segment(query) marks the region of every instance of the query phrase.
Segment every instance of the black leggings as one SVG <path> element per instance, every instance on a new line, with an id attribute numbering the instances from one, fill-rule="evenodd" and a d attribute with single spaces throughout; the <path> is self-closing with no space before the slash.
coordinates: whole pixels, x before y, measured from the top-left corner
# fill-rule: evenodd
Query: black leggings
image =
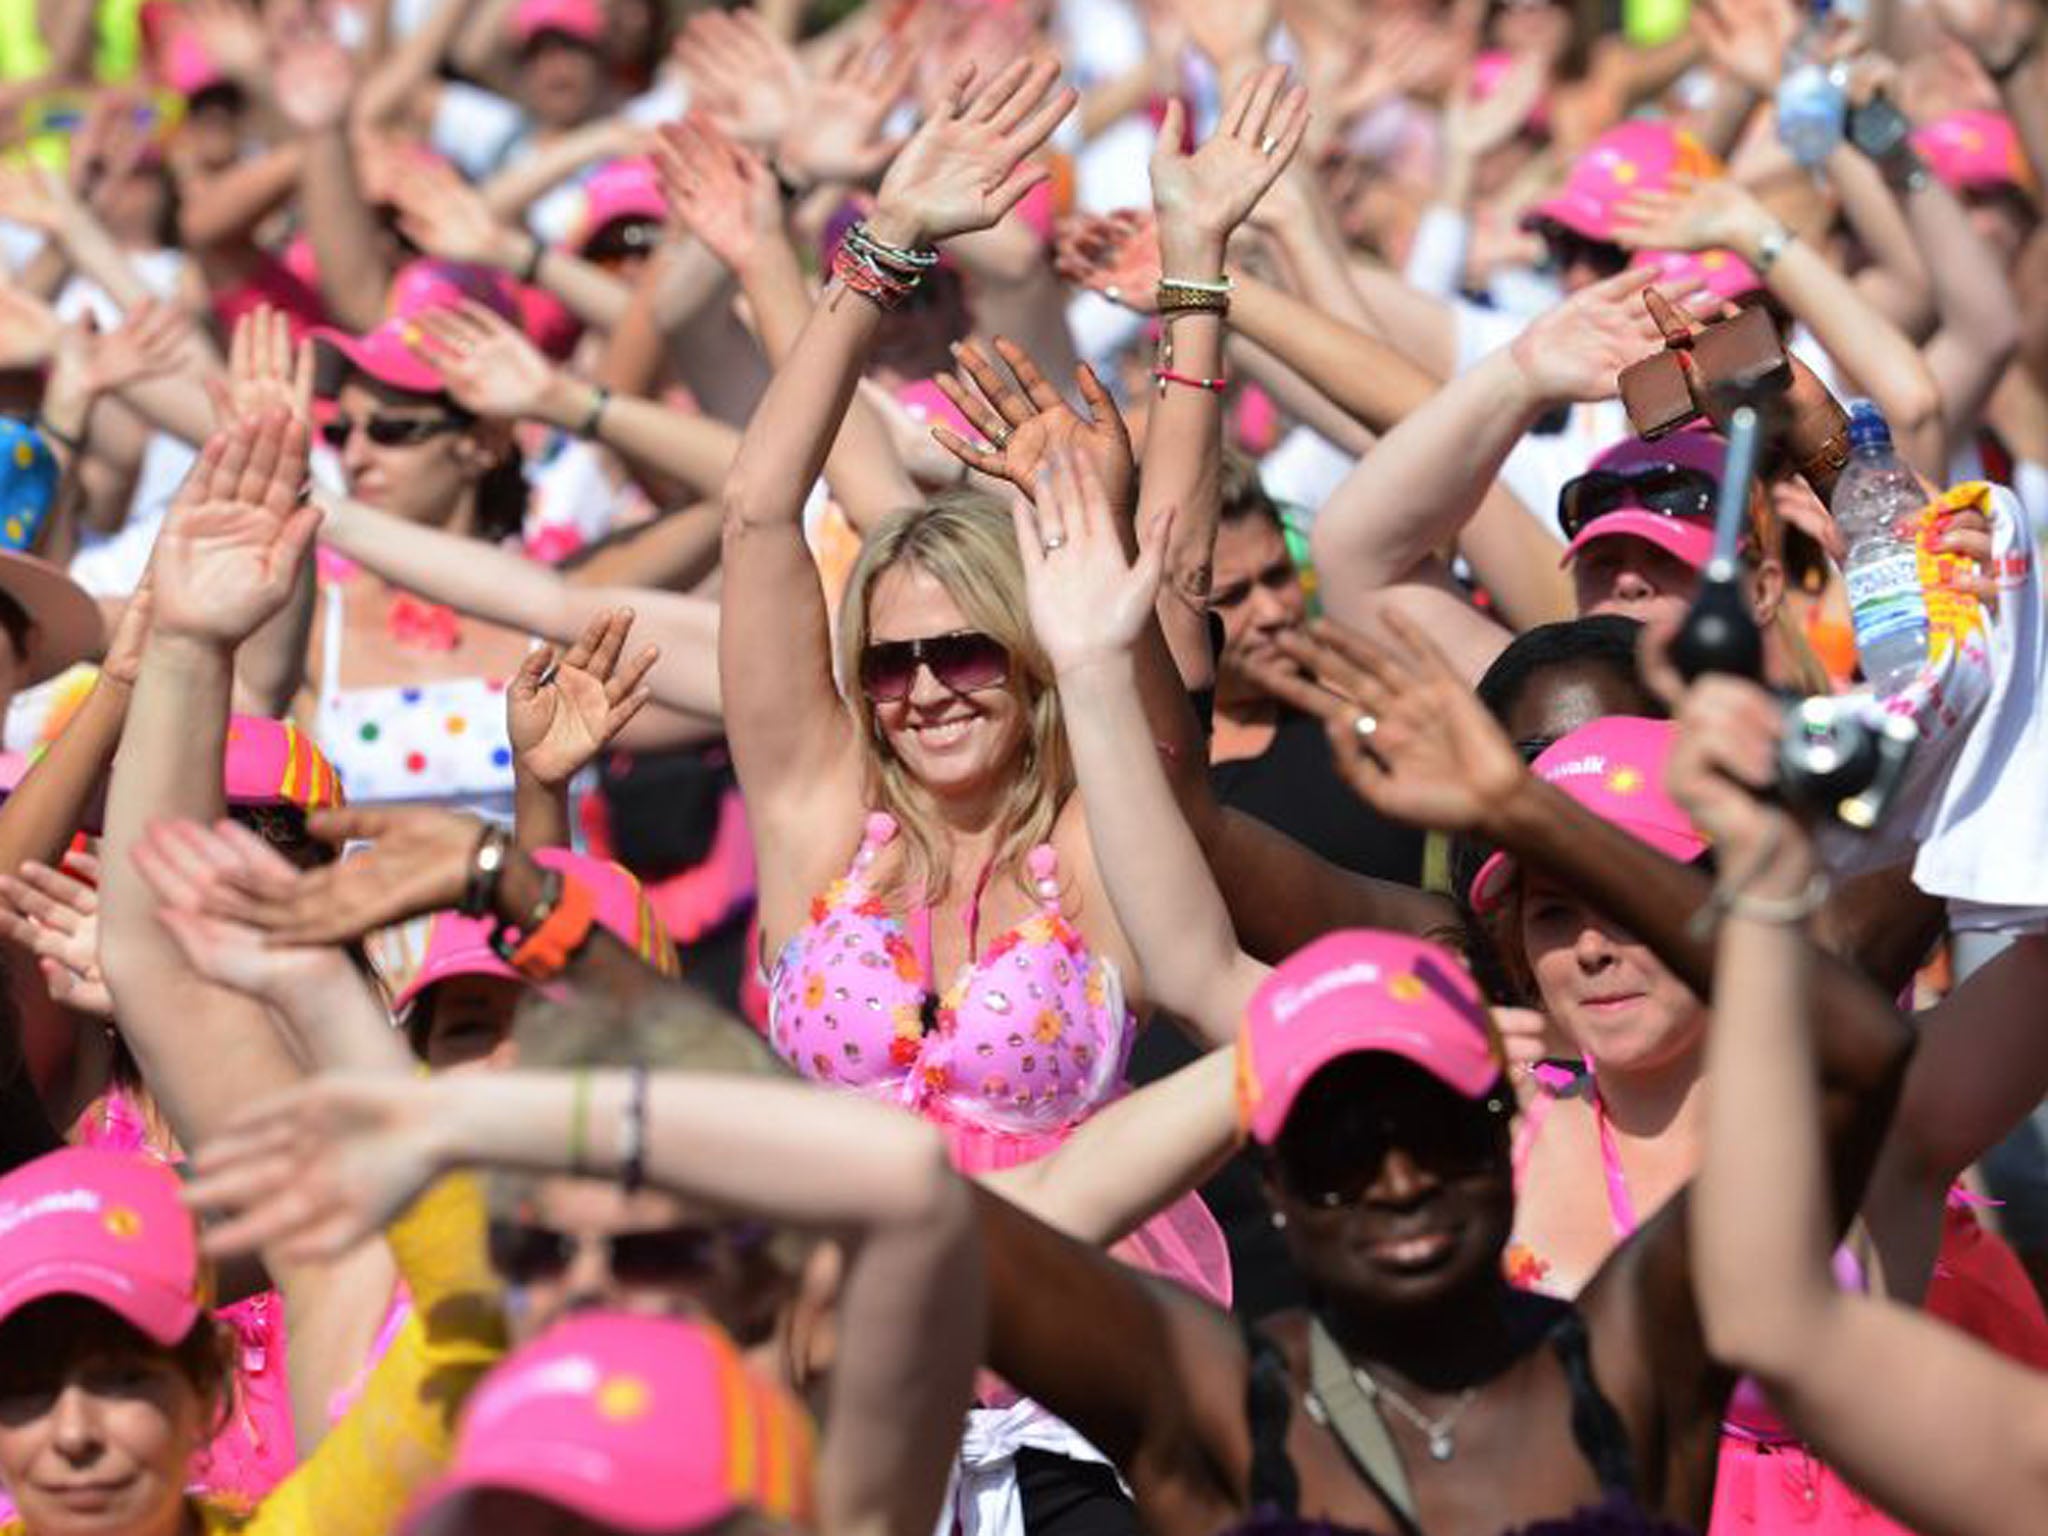
<path id="1" fill-rule="evenodd" d="M 1016 1453 L 1015 1466 L 1028 1536 L 1137 1536 L 1139 1525 L 1134 1506 L 1121 1489 L 1111 1467 L 1024 1447 Z"/>

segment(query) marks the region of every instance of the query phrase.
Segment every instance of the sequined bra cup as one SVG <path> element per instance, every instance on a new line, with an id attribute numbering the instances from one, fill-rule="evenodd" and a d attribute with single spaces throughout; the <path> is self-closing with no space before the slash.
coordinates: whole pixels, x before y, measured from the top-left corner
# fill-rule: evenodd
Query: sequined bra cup
<path id="1" fill-rule="evenodd" d="M 776 1050 L 806 1077 L 897 1100 L 926 1114 L 1022 1136 L 1059 1131 L 1093 1112 L 1118 1092 L 1134 1031 L 1115 966 L 1093 954 L 1060 909 L 1056 853 L 1045 844 L 1032 851 L 1026 866 L 1041 908 L 975 953 L 976 903 L 969 913 L 971 959 L 941 992 L 931 995 L 930 909 L 918 907 L 908 924 L 892 915 L 868 883 L 873 862 L 898 831 L 891 815 L 873 813 L 849 872 L 813 902 L 808 922 L 782 948 L 769 979 L 769 1037 Z"/>

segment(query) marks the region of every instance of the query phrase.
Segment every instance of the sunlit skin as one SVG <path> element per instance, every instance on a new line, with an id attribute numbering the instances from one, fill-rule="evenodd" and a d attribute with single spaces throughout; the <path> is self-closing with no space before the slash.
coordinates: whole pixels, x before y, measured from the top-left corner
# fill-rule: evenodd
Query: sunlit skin
<path id="1" fill-rule="evenodd" d="M 1253 516 L 1223 522 L 1216 537 L 1210 605 L 1222 622 L 1225 644 L 1218 660 L 1217 707 L 1226 708 L 1238 701 L 1267 698 L 1256 682 L 1252 668 L 1289 665 L 1274 648 L 1278 636 L 1299 630 L 1307 618 L 1307 600 L 1288 546 L 1280 531 L 1265 517 Z"/>
<path id="2" fill-rule="evenodd" d="M 1551 666 L 1519 694 L 1509 706 L 1502 722 L 1512 741 L 1551 743 L 1596 720 L 1615 715 L 1651 716 L 1661 713 L 1645 689 L 1609 666 L 1589 661 Z"/>
<path id="3" fill-rule="evenodd" d="M 965 694 L 943 686 L 927 667 L 919 667 L 910 692 L 903 699 L 869 704 L 885 747 L 936 800 L 961 804 L 994 803 L 1018 768 L 1028 735 L 1028 713 L 1014 682 Z M 905 560 L 887 569 L 875 581 L 870 602 L 869 641 L 874 644 L 920 639 L 969 630 L 975 627 L 936 576 Z"/>
<path id="4" fill-rule="evenodd" d="M 543 126 L 558 131 L 574 127 L 589 119 L 598 104 L 604 77 L 604 63 L 596 48 L 558 33 L 542 32 L 527 47 L 521 55 L 519 82 L 523 103 Z"/>
<path id="5" fill-rule="evenodd" d="M 1619 533 L 1600 537 L 1585 545 L 1573 559 L 1572 574 L 1577 611 L 1582 617 L 1613 613 L 1647 623 L 1674 622 L 1683 615 L 1700 588 L 1700 571 L 1647 540 Z M 1752 615 L 1761 623 L 1767 623 L 1775 614 L 1782 592 L 1782 578 L 1774 561 L 1748 571 Z"/>
<path id="6" fill-rule="evenodd" d="M 181 1536 L 191 1522 L 184 1495 L 192 1459 L 211 1428 L 210 1404 L 168 1353 L 92 1302 L 67 1296 L 17 1312 L 0 1343 L 9 1356 L 0 1366 L 0 1477 L 32 1536 Z M 73 1346 L 32 1364 L 23 1359 L 21 1330 L 35 1330 Z"/>
<path id="7" fill-rule="evenodd" d="M 1706 1013 L 1699 999 L 1642 944 L 1566 890 L 1533 873 L 1525 877 L 1520 904 L 1521 939 L 1529 968 L 1545 1011 L 1591 1059 L 1597 1076 L 1656 1072 L 1696 1057 L 1702 1043 Z"/>
<path id="8" fill-rule="evenodd" d="M 379 445 L 358 425 L 339 450 L 350 496 L 364 504 L 415 522 L 447 526 L 453 509 L 459 518 L 467 507 L 476 481 L 488 464 L 490 455 L 471 428 L 442 431 L 413 444 Z M 359 424 L 374 417 L 432 421 L 446 419 L 450 413 L 445 400 L 384 388 L 355 376 L 341 386 L 336 402 L 340 414 Z"/>
<path id="9" fill-rule="evenodd" d="M 421 1003 L 431 1007 L 423 1055 L 431 1071 L 497 1070 L 511 1065 L 511 1031 L 518 1004 L 527 989 L 523 983 L 510 977 L 487 975 L 452 976 L 433 985 L 430 997 L 423 997 Z"/>

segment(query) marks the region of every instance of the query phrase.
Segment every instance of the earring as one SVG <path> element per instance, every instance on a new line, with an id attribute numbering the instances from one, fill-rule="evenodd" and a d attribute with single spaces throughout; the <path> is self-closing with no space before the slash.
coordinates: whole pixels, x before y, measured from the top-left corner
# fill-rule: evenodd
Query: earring
<path id="1" fill-rule="evenodd" d="M 1285 1212 L 1275 1211 L 1270 1214 L 1271 1225 L 1277 1231 L 1285 1230 L 1287 1223 Z"/>

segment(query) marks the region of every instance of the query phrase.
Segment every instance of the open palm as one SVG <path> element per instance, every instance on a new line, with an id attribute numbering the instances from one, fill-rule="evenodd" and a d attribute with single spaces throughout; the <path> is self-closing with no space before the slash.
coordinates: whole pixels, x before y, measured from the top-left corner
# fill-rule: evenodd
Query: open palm
<path id="1" fill-rule="evenodd" d="M 309 551 L 320 515 L 299 498 L 306 477 L 307 433 L 305 422 L 274 408 L 252 421 L 240 421 L 214 434 L 171 505 L 154 551 L 154 622 L 159 631 L 236 645 L 283 607 Z"/>
<path id="2" fill-rule="evenodd" d="M 1191 155 L 1180 152 L 1183 110 L 1177 99 L 1167 106 L 1150 165 L 1155 204 L 1161 224 L 1188 229 L 1207 236 L 1224 237 L 1242 223 L 1268 187 L 1287 166 L 1308 126 L 1307 93 L 1301 86 L 1290 86 L 1286 68 L 1275 64 L 1247 78 L 1226 102 L 1215 134 Z"/>
<path id="3" fill-rule="evenodd" d="M 970 445 L 943 424 L 932 429 L 934 438 L 963 462 L 985 474 L 1008 481 L 1027 496 L 1035 496 L 1039 476 L 1053 454 L 1063 452 L 1088 458 L 1113 510 L 1129 512 L 1135 486 L 1135 469 L 1128 432 L 1118 409 L 1090 368 L 1078 365 L 1075 376 L 1088 414 L 1076 411 L 1048 381 L 1023 349 L 999 337 L 994 346 L 1015 379 L 1015 387 L 973 341 L 963 344 L 957 351 L 962 376 L 936 375 L 935 384 L 994 447 L 986 450 Z"/>
<path id="4" fill-rule="evenodd" d="M 953 77 L 938 109 L 923 124 L 888 169 L 878 193 L 875 223 L 884 239 L 914 245 L 992 226 L 1050 173 L 1025 161 L 1047 140 L 1078 99 L 1071 88 L 1054 89 L 1060 71 L 1056 60 L 1020 59 L 980 86 L 975 66 L 966 66 Z"/>
<path id="5" fill-rule="evenodd" d="M 1063 673 L 1128 652 L 1151 620 L 1161 581 L 1171 517 L 1161 518 L 1142 540 L 1136 561 L 1128 560 L 1103 487 L 1087 457 L 1055 451 L 1039 476 L 1035 505 L 1019 502 L 1014 513 L 1033 629 L 1057 672 Z"/>
<path id="6" fill-rule="evenodd" d="M 553 649 L 545 646 L 529 654 L 507 692 L 507 733 L 521 768 L 543 785 L 564 785 L 589 764 L 641 709 L 651 695 L 642 681 L 659 654 L 651 645 L 622 667 L 621 655 L 633 621 L 631 609 L 599 613 L 557 665 Z"/>
<path id="7" fill-rule="evenodd" d="M 496 312 L 472 300 L 463 300 L 457 306 L 425 312 L 415 318 L 423 347 L 458 404 L 474 414 L 511 419 L 538 415 L 556 370 L 524 334 Z"/>

